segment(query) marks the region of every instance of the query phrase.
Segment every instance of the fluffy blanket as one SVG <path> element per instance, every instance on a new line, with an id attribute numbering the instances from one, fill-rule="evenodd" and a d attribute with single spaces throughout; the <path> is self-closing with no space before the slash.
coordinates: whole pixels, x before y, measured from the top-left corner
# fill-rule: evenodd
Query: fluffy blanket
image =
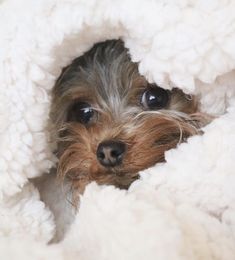
<path id="1" fill-rule="evenodd" d="M 95 259 L 106 260 L 171 259 L 235 259 L 235 71 L 235 1 L 231 0 L 121 0 L 117 1 L 111 0 L 3 0 L 0 5 L 0 185 L 0 259 Z M 47 173 L 55 161 L 49 143 L 49 132 L 48 115 L 50 104 L 50 92 L 63 67 L 90 48 L 96 42 L 120 37 L 129 49 L 133 61 L 139 62 L 139 71 L 151 82 L 155 82 L 165 88 L 179 87 L 188 93 L 201 95 L 201 109 L 218 117 L 204 129 L 204 135 L 190 138 L 188 142 L 166 153 L 166 163 L 158 165 L 141 173 L 141 179 L 137 181 L 126 192 L 110 186 L 98 186 L 94 183 L 90 184 L 81 198 L 80 210 L 64 240 L 56 244 L 48 244 L 55 232 L 54 216 L 41 200 L 36 188 L 29 179 Z"/>

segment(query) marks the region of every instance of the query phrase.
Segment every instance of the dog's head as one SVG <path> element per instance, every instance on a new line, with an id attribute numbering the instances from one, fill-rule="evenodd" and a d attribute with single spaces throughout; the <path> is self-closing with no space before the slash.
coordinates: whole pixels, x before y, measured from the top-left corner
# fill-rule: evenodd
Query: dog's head
<path id="1" fill-rule="evenodd" d="M 125 188 L 138 177 L 138 172 L 164 160 L 164 153 L 192 135 L 199 133 L 201 117 L 197 112 L 197 102 L 194 96 L 185 95 L 180 89 L 166 90 L 154 84 L 150 84 L 138 72 L 138 67 L 136 63 L 131 62 L 129 55 L 122 42 L 118 40 L 96 44 L 93 48 L 82 56 L 74 60 L 71 65 L 65 68 L 57 81 L 53 91 L 53 99 L 51 113 L 51 117 L 56 127 L 59 159 L 58 168 L 58 174 L 62 177 L 66 176 L 72 179 L 74 186 L 82 191 L 85 185 L 94 180 L 101 184 L 111 184 Z"/>

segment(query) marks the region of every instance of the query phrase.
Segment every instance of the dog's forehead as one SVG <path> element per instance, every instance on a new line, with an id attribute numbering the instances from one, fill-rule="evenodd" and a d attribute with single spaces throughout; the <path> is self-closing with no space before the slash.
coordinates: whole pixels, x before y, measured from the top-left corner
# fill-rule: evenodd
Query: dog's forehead
<path id="1" fill-rule="evenodd" d="M 60 77 L 57 82 L 55 89 L 55 95 L 68 97 L 73 99 L 83 99 L 102 109 L 110 112 L 113 114 L 120 115 L 124 113 L 128 110 L 130 111 L 130 99 L 136 94 L 134 89 L 140 85 L 144 85 L 146 81 L 138 74 L 138 65 L 132 62 L 128 53 L 128 51 L 120 40 L 116 41 L 109 41 L 95 45 L 93 48 L 82 56 L 74 60 L 71 65 L 64 69 Z M 141 84 L 136 84 L 136 81 L 141 78 Z"/>
<path id="2" fill-rule="evenodd" d="M 132 64 L 131 62 L 127 62 L 123 63 L 118 61 L 117 62 L 113 61 L 113 64 L 108 66 L 108 64 L 97 73 L 96 77 L 99 78 L 96 82 L 93 82 L 92 86 L 91 91 L 93 91 L 92 95 L 95 95 L 95 100 L 97 100 L 97 104 L 100 108 L 109 112 L 116 118 L 122 117 L 135 108 L 135 105 L 130 101 L 137 98 L 136 89 L 137 87 L 135 83 L 136 79 L 141 76 L 138 73 L 137 66 Z"/>
<path id="3" fill-rule="evenodd" d="M 130 105 L 128 101 L 133 93 L 133 89 L 135 88 L 135 84 L 136 79 L 140 78 L 138 71 L 138 67 L 136 63 L 131 62 L 127 49 L 124 48 L 123 44 L 119 42 L 115 42 L 107 45 L 106 47 L 102 45 L 93 50 L 94 52 L 87 56 L 85 65 L 81 70 L 82 75 L 81 75 L 86 82 L 87 87 L 89 88 L 90 94 L 95 97 L 99 104 L 103 109 L 107 108 L 115 113 L 120 113 L 124 110 Z"/>

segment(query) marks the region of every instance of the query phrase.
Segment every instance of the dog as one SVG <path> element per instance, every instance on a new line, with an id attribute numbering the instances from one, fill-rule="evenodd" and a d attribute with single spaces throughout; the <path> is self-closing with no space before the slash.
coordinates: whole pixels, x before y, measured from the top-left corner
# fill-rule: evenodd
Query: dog
<path id="1" fill-rule="evenodd" d="M 186 141 L 189 136 L 202 133 L 201 129 L 206 123 L 206 116 L 199 112 L 199 104 L 197 97 L 186 94 L 176 88 L 167 90 L 155 84 L 148 83 L 146 79 L 138 72 L 138 64 L 131 61 L 130 55 L 121 40 L 109 40 L 97 44 L 82 56 L 77 58 L 68 66 L 64 68 L 53 89 L 52 98 L 52 104 L 50 116 L 55 128 L 53 134 L 56 138 L 57 147 L 56 154 L 58 158 L 57 175 L 61 181 L 65 179 L 70 182 L 75 193 L 81 194 L 88 183 L 95 181 L 99 184 L 109 184 L 121 188 L 127 189 L 133 181 L 139 178 L 139 172 L 165 160 L 164 155 L 167 150 L 174 148 L 179 144 Z"/>
<path id="2" fill-rule="evenodd" d="M 146 79 L 138 72 L 138 64 L 131 61 L 131 57 L 121 40 L 109 40 L 94 45 L 88 52 L 72 61 L 70 65 L 64 68 L 53 88 L 50 116 L 52 140 L 57 146 L 55 153 L 58 159 L 57 165 L 47 174 L 33 180 L 34 185 L 39 189 L 41 199 L 50 209 L 53 214 L 56 227 L 55 234 L 50 243 L 55 243 L 62 240 L 72 223 L 79 207 L 79 195 L 83 193 L 86 185 L 93 181 L 102 184 L 112 185 L 126 190 L 139 176 L 139 172 L 165 160 L 164 154 L 168 150 L 174 148 L 179 144 L 186 141 L 188 137 L 202 133 L 201 127 L 211 121 L 208 115 L 200 112 L 198 97 L 184 93 L 179 89 L 167 90 L 155 84 L 148 83 Z"/>

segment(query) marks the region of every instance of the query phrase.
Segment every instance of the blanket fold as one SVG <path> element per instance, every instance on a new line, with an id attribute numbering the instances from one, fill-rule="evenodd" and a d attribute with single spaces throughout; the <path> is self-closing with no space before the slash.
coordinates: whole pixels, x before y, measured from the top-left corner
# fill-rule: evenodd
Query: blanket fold
<path id="1" fill-rule="evenodd" d="M 190 0 L 160 1 L 124 0 L 117 1 L 105 0 L 47 0 L 33 1 L 1 0 L 0 6 L 0 183 L 0 259 L 7 259 L 93 259 L 149 259 L 229 259 L 235 259 L 235 72 L 235 4 L 233 0 L 196 1 Z M 141 173 L 141 178 L 132 184 L 129 190 L 125 191 L 109 186 L 98 186 L 94 183 L 90 184 L 81 198 L 80 210 L 63 241 L 56 244 L 48 244 L 56 232 L 54 217 L 51 211 L 41 200 L 38 192 L 31 179 L 48 173 L 54 164 L 53 145 L 50 141 L 50 127 L 49 113 L 51 97 L 51 90 L 63 67 L 92 47 L 97 42 L 118 38 L 122 39 L 129 50 L 132 60 L 139 63 L 139 70 L 150 82 L 154 82 L 164 88 L 170 89 L 176 86 L 187 93 L 199 95 L 201 103 L 201 110 L 214 115 L 216 119 L 204 128 L 204 135 L 191 137 L 187 142 L 166 153 L 166 163 L 157 165 Z"/>

